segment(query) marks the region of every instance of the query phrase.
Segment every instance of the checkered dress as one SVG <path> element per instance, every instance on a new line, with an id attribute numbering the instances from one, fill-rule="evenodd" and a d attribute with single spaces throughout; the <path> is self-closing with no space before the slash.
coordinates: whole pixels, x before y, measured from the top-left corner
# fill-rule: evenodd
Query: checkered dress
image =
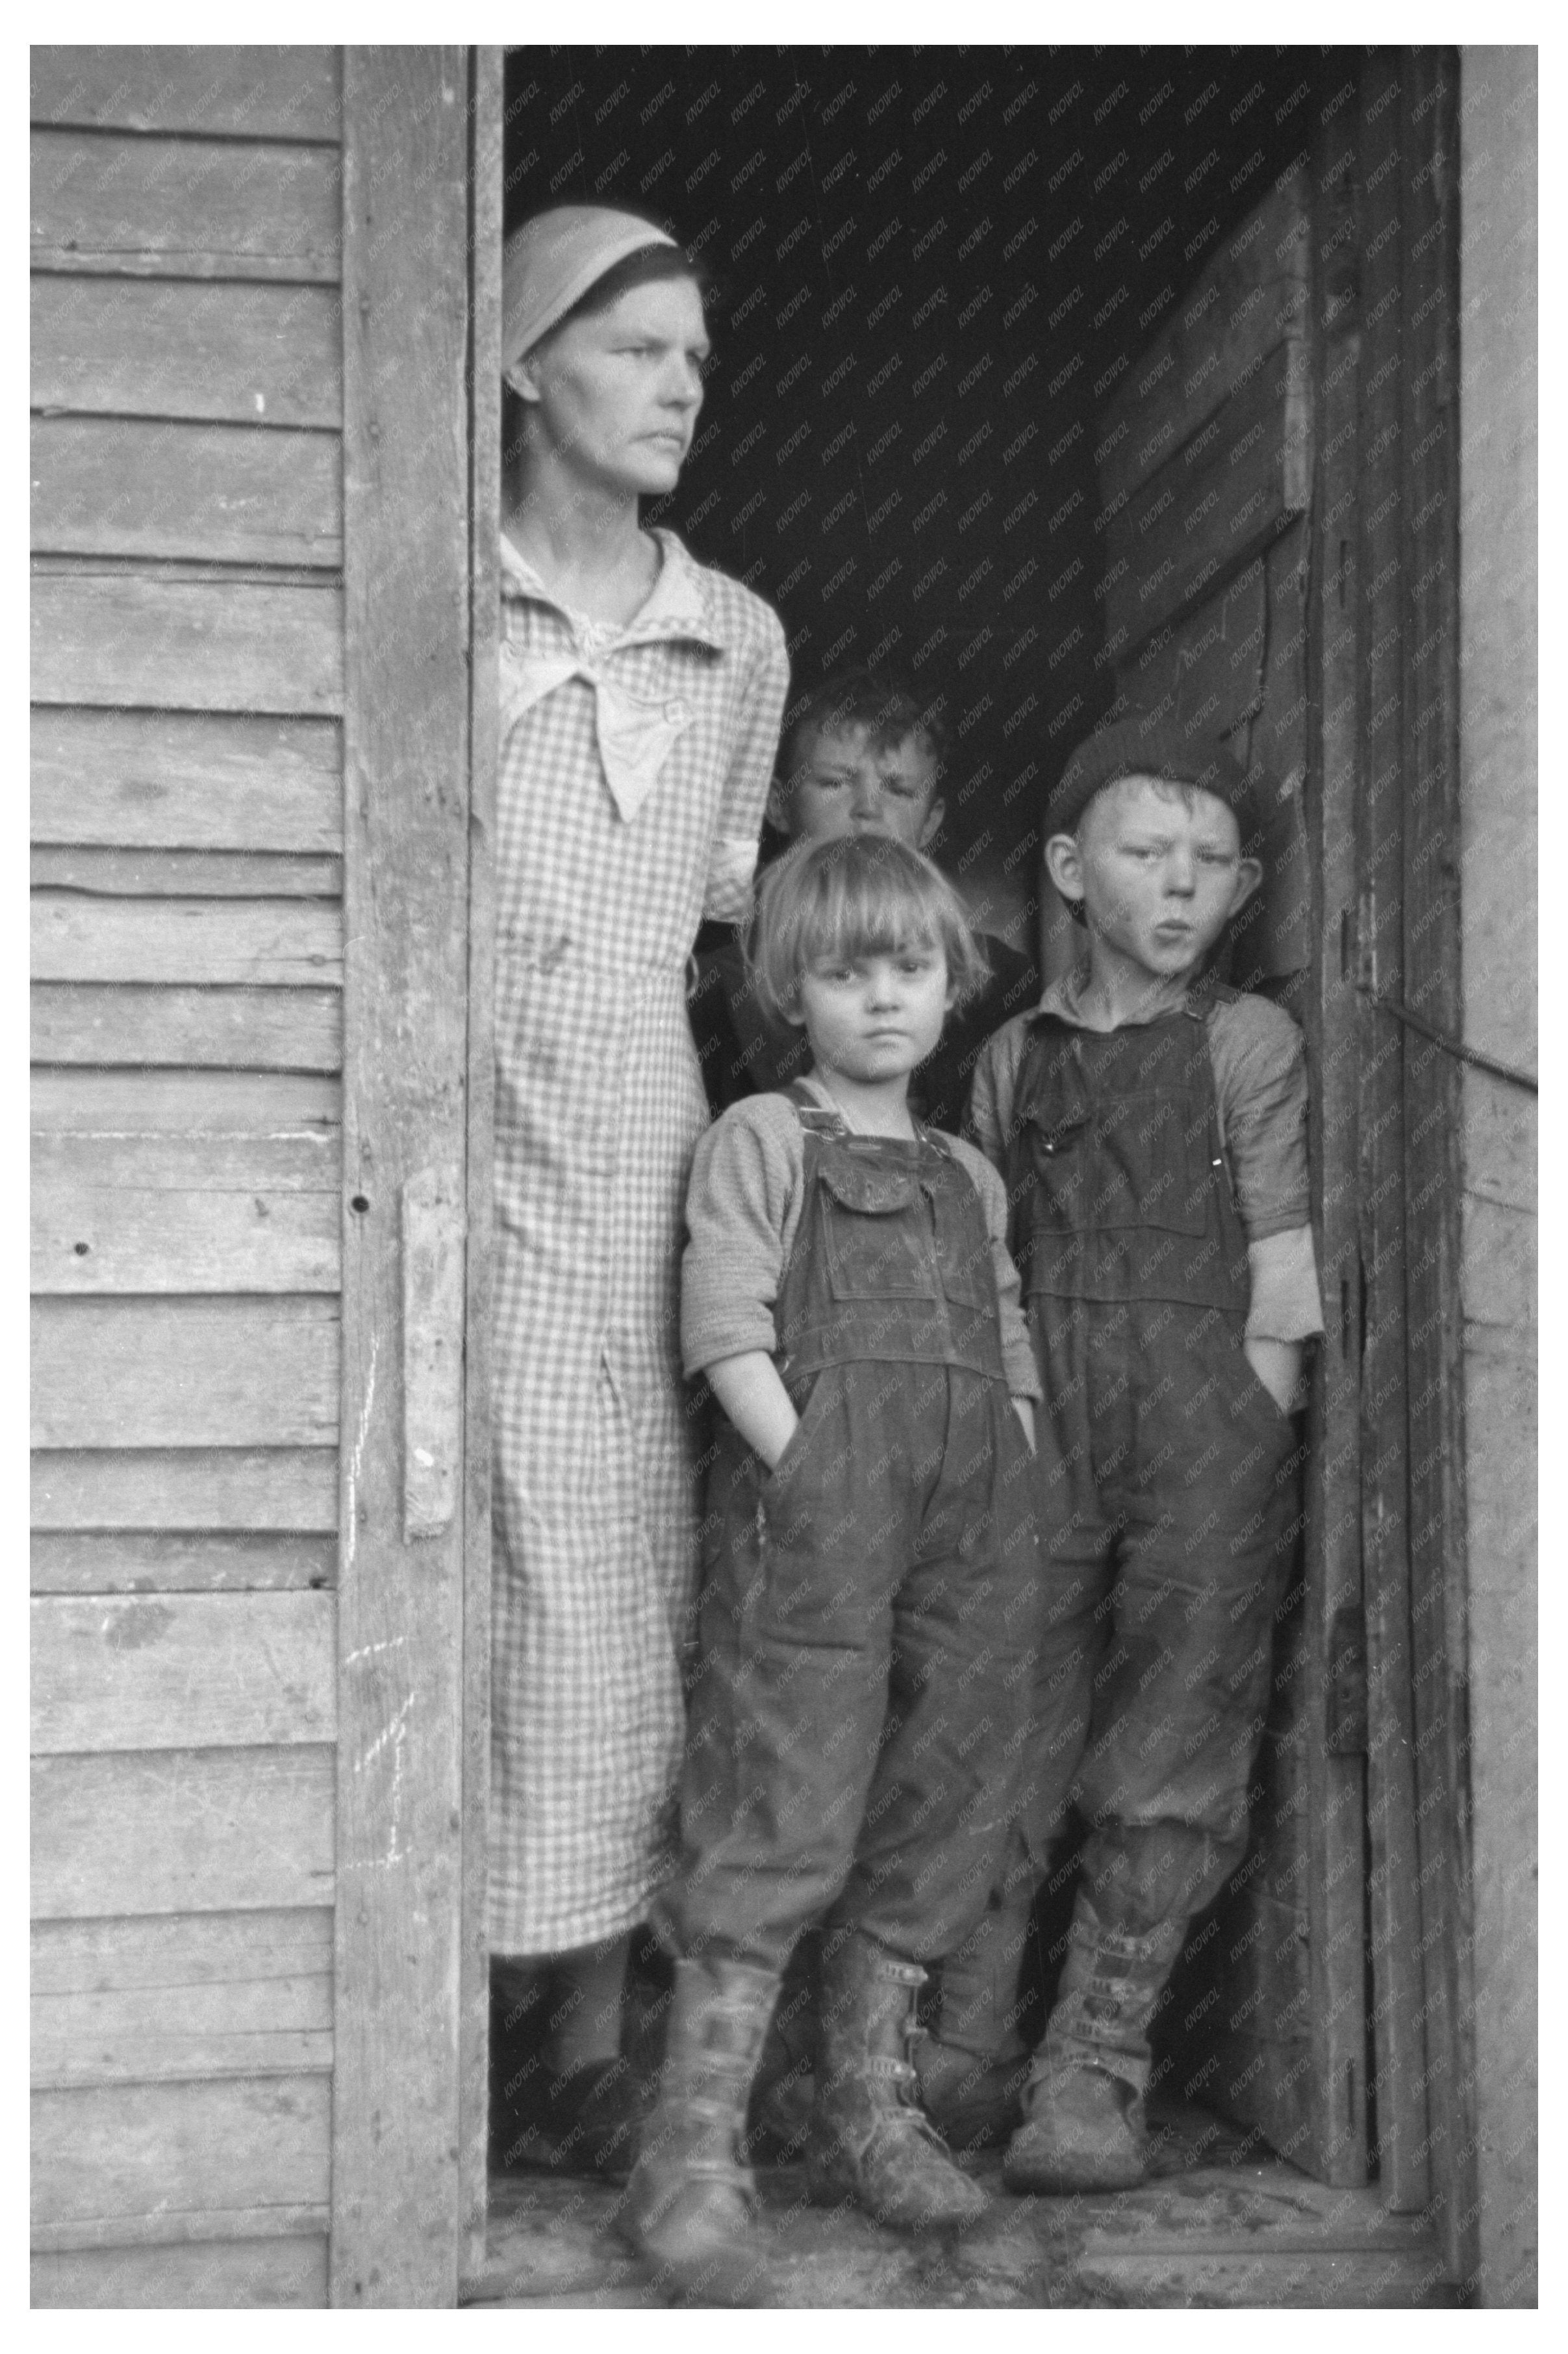
<path id="1" fill-rule="evenodd" d="M 497 835 L 494 1442 L 496 1448 L 488 1940 L 493 1951 L 518 1956 L 563 1950 L 620 1933 L 644 1916 L 649 1892 L 666 1872 L 684 1725 L 680 1652 L 695 1583 L 695 1471 L 678 1353 L 678 1279 L 685 1179 L 707 1113 L 683 1002 L 686 962 L 701 916 L 741 913 L 774 757 L 788 675 L 782 629 L 769 607 L 722 573 L 698 567 L 672 535 L 660 533 L 664 560 L 652 597 L 624 631 L 589 631 L 562 610 L 503 541 L 503 738 Z M 636 756 L 639 714 L 671 744 L 630 822 L 612 790 L 599 743 Z M 539 676 L 578 658 L 612 689 L 570 675 L 539 693 Z"/>

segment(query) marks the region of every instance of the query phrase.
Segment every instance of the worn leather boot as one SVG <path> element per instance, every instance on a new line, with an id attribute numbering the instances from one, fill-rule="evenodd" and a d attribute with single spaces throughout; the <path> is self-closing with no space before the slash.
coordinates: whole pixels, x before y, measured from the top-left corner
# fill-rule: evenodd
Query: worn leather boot
<path id="1" fill-rule="evenodd" d="M 855 1931 L 832 1935 L 825 1951 L 821 2019 L 821 2055 L 807 2154 L 810 2195 L 818 2203 L 835 2204 L 851 2198 L 881 2223 L 906 2230 L 969 2223 L 988 2212 L 989 2202 L 980 2188 L 964 2176 L 918 2105 L 918 2080 L 909 2053 L 919 2030 L 915 2007 L 926 1972 Z"/>
<path id="2" fill-rule="evenodd" d="M 940 2007 L 937 2026 L 923 2034 L 915 2056 L 922 2105 L 950 2147 L 967 2152 L 1001 2146 L 1022 2120 L 1022 2094 L 1030 2073 L 1030 2053 L 1022 2029 L 1024 2011 L 1017 1992 L 1030 1925 L 1033 1877 L 1022 1875 L 1011 1889 L 999 1891 L 968 1938 L 940 1964 Z"/>
<path id="3" fill-rule="evenodd" d="M 626 2195 L 622 2230 L 663 2283 L 693 2301 L 733 2307 L 758 2304 L 766 2285 L 753 2224 L 755 2207 L 752 2176 L 737 2156 L 752 2081 L 780 1982 L 776 1972 L 739 1960 L 707 1957 L 677 1959 L 665 2056 L 658 2097 L 643 2128 L 639 2154 Z"/>
<path id="4" fill-rule="evenodd" d="M 1130 2189 L 1145 2178 L 1148 2163 L 1142 2105 L 1151 2058 L 1147 2031 L 1184 1938 L 1186 1916 L 1163 1922 L 1143 1934 L 1114 1930 L 1101 1922 L 1090 1900 L 1081 1890 L 1076 1900 L 1066 1958 L 1055 2002 L 1024 2096 L 1025 2121 L 1010 2141 L 1004 2161 L 1003 2179 L 1010 2190 L 1056 2193 Z"/>

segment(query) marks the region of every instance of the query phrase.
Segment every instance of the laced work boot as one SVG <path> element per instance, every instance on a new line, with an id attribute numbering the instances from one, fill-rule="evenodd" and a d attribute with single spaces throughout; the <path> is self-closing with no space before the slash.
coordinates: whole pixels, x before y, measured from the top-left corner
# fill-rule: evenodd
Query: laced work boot
<path id="1" fill-rule="evenodd" d="M 1058 1995 L 1024 2096 L 1024 2123 L 1013 2136 L 1004 2158 L 1004 2180 L 1011 2190 L 1057 2193 L 1128 2189 L 1143 2180 L 1148 2168 L 1142 2104 L 1151 2061 L 1147 2031 L 1183 1941 L 1186 1919 L 1167 1920 L 1141 1935 L 1111 1929 L 1101 1922 L 1087 1896 L 1079 1891 Z"/>
<path id="2" fill-rule="evenodd" d="M 751 2084 L 779 1986 L 776 1972 L 741 1961 L 707 1957 L 677 1960 L 666 2051 L 658 2099 L 643 2128 L 639 2156 L 626 2195 L 623 2232 L 662 2280 L 694 2302 L 737 2306 L 758 2303 L 765 2285 L 754 2227 L 755 2200 L 752 2176 L 738 2158 Z"/>
<path id="3" fill-rule="evenodd" d="M 1012 1889 L 1001 1893 L 961 1946 L 940 1965 L 940 2008 L 937 2026 L 924 2034 L 914 2057 L 925 2111 L 953 2148 L 969 2152 L 1001 2146 L 1022 2119 L 1022 2094 L 1030 2072 L 1030 2055 L 1021 2027 L 1023 2007 L 1018 1997 L 1019 1976 L 1028 1937 L 1033 1889 L 1030 1880 L 1022 1877 Z"/>
<path id="4" fill-rule="evenodd" d="M 908 2230 L 972 2222 L 987 2212 L 989 2203 L 981 2189 L 964 2176 L 918 2105 L 918 2080 L 909 2054 L 918 2030 L 915 2003 L 926 1972 L 857 1933 L 839 1932 L 837 1947 L 825 1956 L 821 2019 L 821 2056 L 807 2155 L 810 2194 L 819 2203 L 837 2204 L 848 2196 L 883 2224 Z"/>

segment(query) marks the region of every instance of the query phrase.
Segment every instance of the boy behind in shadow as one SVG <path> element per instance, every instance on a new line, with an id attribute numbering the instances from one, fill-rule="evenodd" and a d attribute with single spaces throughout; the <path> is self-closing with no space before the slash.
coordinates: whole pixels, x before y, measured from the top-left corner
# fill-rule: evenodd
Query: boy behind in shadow
<path id="1" fill-rule="evenodd" d="M 767 814 L 771 826 L 788 841 L 815 841 L 866 833 L 888 834 L 917 850 L 927 850 L 940 828 L 945 806 L 938 794 L 948 744 L 938 707 L 923 704 L 904 682 L 870 669 L 853 669 L 832 674 L 811 693 L 785 732 Z M 689 1013 L 711 1108 L 715 1117 L 746 1097 L 788 1086 L 804 1072 L 804 1033 L 780 1027 L 762 1010 L 747 976 L 740 932 L 709 925 L 699 940 Z M 1033 1005 L 1041 989 L 1034 960 L 991 934 L 977 934 L 991 978 L 956 1011 L 937 1050 L 913 1076 L 909 1101 L 916 1117 L 948 1133 L 961 1129 L 974 1062 L 984 1041 L 1011 1016 Z"/>

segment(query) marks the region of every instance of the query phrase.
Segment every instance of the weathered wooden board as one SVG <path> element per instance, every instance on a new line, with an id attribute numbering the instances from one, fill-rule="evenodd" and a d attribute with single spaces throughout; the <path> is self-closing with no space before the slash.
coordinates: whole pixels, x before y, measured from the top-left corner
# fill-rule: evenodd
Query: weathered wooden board
<path id="1" fill-rule="evenodd" d="M 30 1541 L 30 1590 L 36 1594 L 105 1595 L 139 1592 L 244 1592 L 329 1587 L 336 1578 L 336 1542 L 334 1536 L 200 1532 L 110 1533 L 89 1532 L 33 1532 Z"/>
<path id="2" fill-rule="evenodd" d="M 1173 616 L 1192 610 L 1257 554 L 1305 504 L 1298 458 L 1291 444 L 1299 374 L 1305 366 L 1304 346 L 1289 344 L 1281 347 L 1213 412 L 1203 426 L 1106 521 L 1106 642 L 1120 658 Z"/>
<path id="3" fill-rule="evenodd" d="M 251 1448 L 74 1449 L 37 1453 L 31 1466 L 31 1525 L 39 1532 L 272 1532 L 330 1536 L 337 1528 L 338 1473 L 336 1447 L 268 1447 Z"/>
<path id="4" fill-rule="evenodd" d="M 332 2298 L 337 2306 L 444 2306 L 456 2301 L 461 2223 L 458 2160 L 463 1764 L 464 1561 L 462 1521 L 406 1543 L 400 1381 L 386 1352 L 402 1318 L 399 1196 L 422 1172 L 463 1165 L 467 1138 L 471 528 L 469 52 L 429 47 L 344 52 L 344 272 L 358 300 L 344 309 L 345 588 L 345 867 L 350 1050 L 344 1102 L 344 1176 L 372 1204 L 345 1234 L 344 1417 L 355 1440 L 344 1469 L 339 1815 L 344 1901 L 337 1911 L 338 2043 L 333 2134 Z M 461 1349 L 462 1288 L 453 1287 L 458 1332 L 441 1336 Z"/>
<path id="5" fill-rule="evenodd" d="M 30 380 L 32 407 L 40 412 L 222 420 L 268 426 L 336 428 L 341 424 L 341 330 L 338 291 L 333 287 L 35 275 L 31 281 Z"/>
<path id="6" fill-rule="evenodd" d="M 326 2305 L 326 2237 L 315 2236 L 258 2237 L 130 2247 L 34 2252 L 31 2261 L 31 2306 L 39 2309 L 321 2308 Z"/>
<path id="7" fill-rule="evenodd" d="M 32 2096 L 32 2212 L 44 2226 L 143 2213 L 155 2205 L 175 2209 L 227 2208 L 320 2201 L 326 2197 L 330 2082 L 317 2074 L 300 2077 L 112 2086 L 38 2093 Z"/>
<path id="8" fill-rule="evenodd" d="M 341 896 L 342 860 L 324 854 L 301 856 L 266 852 L 127 849 L 44 845 L 30 850 L 30 882 L 35 890 L 59 889 L 111 897 L 258 899 L 300 897 L 335 900 Z"/>
<path id="9" fill-rule="evenodd" d="M 32 1303 L 32 1444 L 40 1447 L 318 1447 L 335 1442 L 338 1418 L 339 1329 L 336 1302 L 307 1296 L 283 1300 L 41 1299 Z"/>
<path id="10" fill-rule="evenodd" d="M 32 1755 L 312 1744 L 333 1740 L 335 1728 L 335 1598 L 330 1592 L 302 1592 L 35 1598 L 31 1604 L 31 1751 Z"/>
<path id="11" fill-rule="evenodd" d="M 73 893 L 45 892 L 32 897 L 33 979 L 43 981 L 125 981 L 175 985 L 198 983 L 240 987 L 316 988 L 342 979 L 342 917 L 335 904 L 306 901 L 216 903 L 208 899 L 172 900 L 101 899 Z"/>
<path id="12" fill-rule="evenodd" d="M 36 2090 L 96 2084 L 302 2073 L 330 2068 L 332 2052 L 332 1917 L 317 1909 L 34 1924 L 31 1957 L 31 2084 Z"/>
<path id="13" fill-rule="evenodd" d="M 334 1893 L 334 1755 L 324 1746 L 37 1757 L 33 1762 L 32 1917 L 39 1920 L 330 1905 Z"/>
<path id="14" fill-rule="evenodd" d="M 30 1074 L 31 1121 L 35 1136 L 58 1132 L 111 1138 L 142 1135 L 206 1136 L 210 1140 L 293 1136 L 337 1153 L 341 1088 L 334 1078 L 297 1073 L 125 1071 L 37 1068 Z"/>
<path id="15" fill-rule="evenodd" d="M 33 48 L 30 58 L 31 120 L 37 123 L 135 131 L 245 134 L 256 138 L 336 141 L 340 120 L 339 50 L 333 47 L 90 45 Z"/>
<path id="16" fill-rule="evenodd" d="M 1116 672 L 1118 687 L 1150 708 L 1167 701 L 1185 719 L 1213 734 L 1228 734 L 1261 705 L 1267 636 L 1266 564 L 1261 557 L 1177 626 L 1163 628 Z"/>
<path id="17" fill-rule="evenodd" d="M 238 1071 L 337 1072 L 342 1065 L 342 997 L 338 989 L 255 989 L 45 983 L 32 989 L 32 1060 L 40 1064 L 220 1067 Z"/>
<path id="18" fill-rule="evenodd" d="M 37 128 L 31 133 L 31 234 L 33 268 L 40 270 L 222 279 L 260 278 L 335 282 L 340 270 L 339 159 L 331 148 L 188 137 L 166 138 Z"/>
<path id="19" fill-rule="evenodd" d="M 1109 507 L 1144 483 L 1286 336 L 1304 333 L 1310 273 L 1309 174 L 1302 166 L 1279 182 L 1259 207 L 1220 247 L 1160 339 L 1135 360 L 1106 412 L 1096 451 L 1104 504 Z"/>
<path id="20" fill-rule="evenodd" d="M 340 726 L 331 720 L 125 710 L 42 707 L 32 716 L 32 839 L 42 843 L 209 849 L 241 852 L 337 853 L 342 842 L 342 749 Z"/>
<path id="21" fill-rule="evenodd" d="M 34 1191 L 50 1193 L 73 1186 L 89 1192 L 316 1194 L 337 1195 L 340 1156 L 339 1134 L 333 1128 L 276 1132 L 213 1131 L 193 1127 L 184 1131 L 126 1132 L 106 1126 L 101 1132 L 36 1133 L 31 1143 Z"/>
<path id="22" fill-rule="evenodd" d="M 336 433 L 167 419 L 35 416 L 31 422 L 31 546 L 36 553 L 140 557 L 335 567 L 341 564 L 341 449 Z"/>
<path id="23" fill-rule="evenodd" d="M 37 703 L 97 705 L 154 705 L 164 709 L 334 715 L 342 708 L 342 599 L 336 588 L 85 573 L 36 576 L 31 585 L 31 695 Z"/>

